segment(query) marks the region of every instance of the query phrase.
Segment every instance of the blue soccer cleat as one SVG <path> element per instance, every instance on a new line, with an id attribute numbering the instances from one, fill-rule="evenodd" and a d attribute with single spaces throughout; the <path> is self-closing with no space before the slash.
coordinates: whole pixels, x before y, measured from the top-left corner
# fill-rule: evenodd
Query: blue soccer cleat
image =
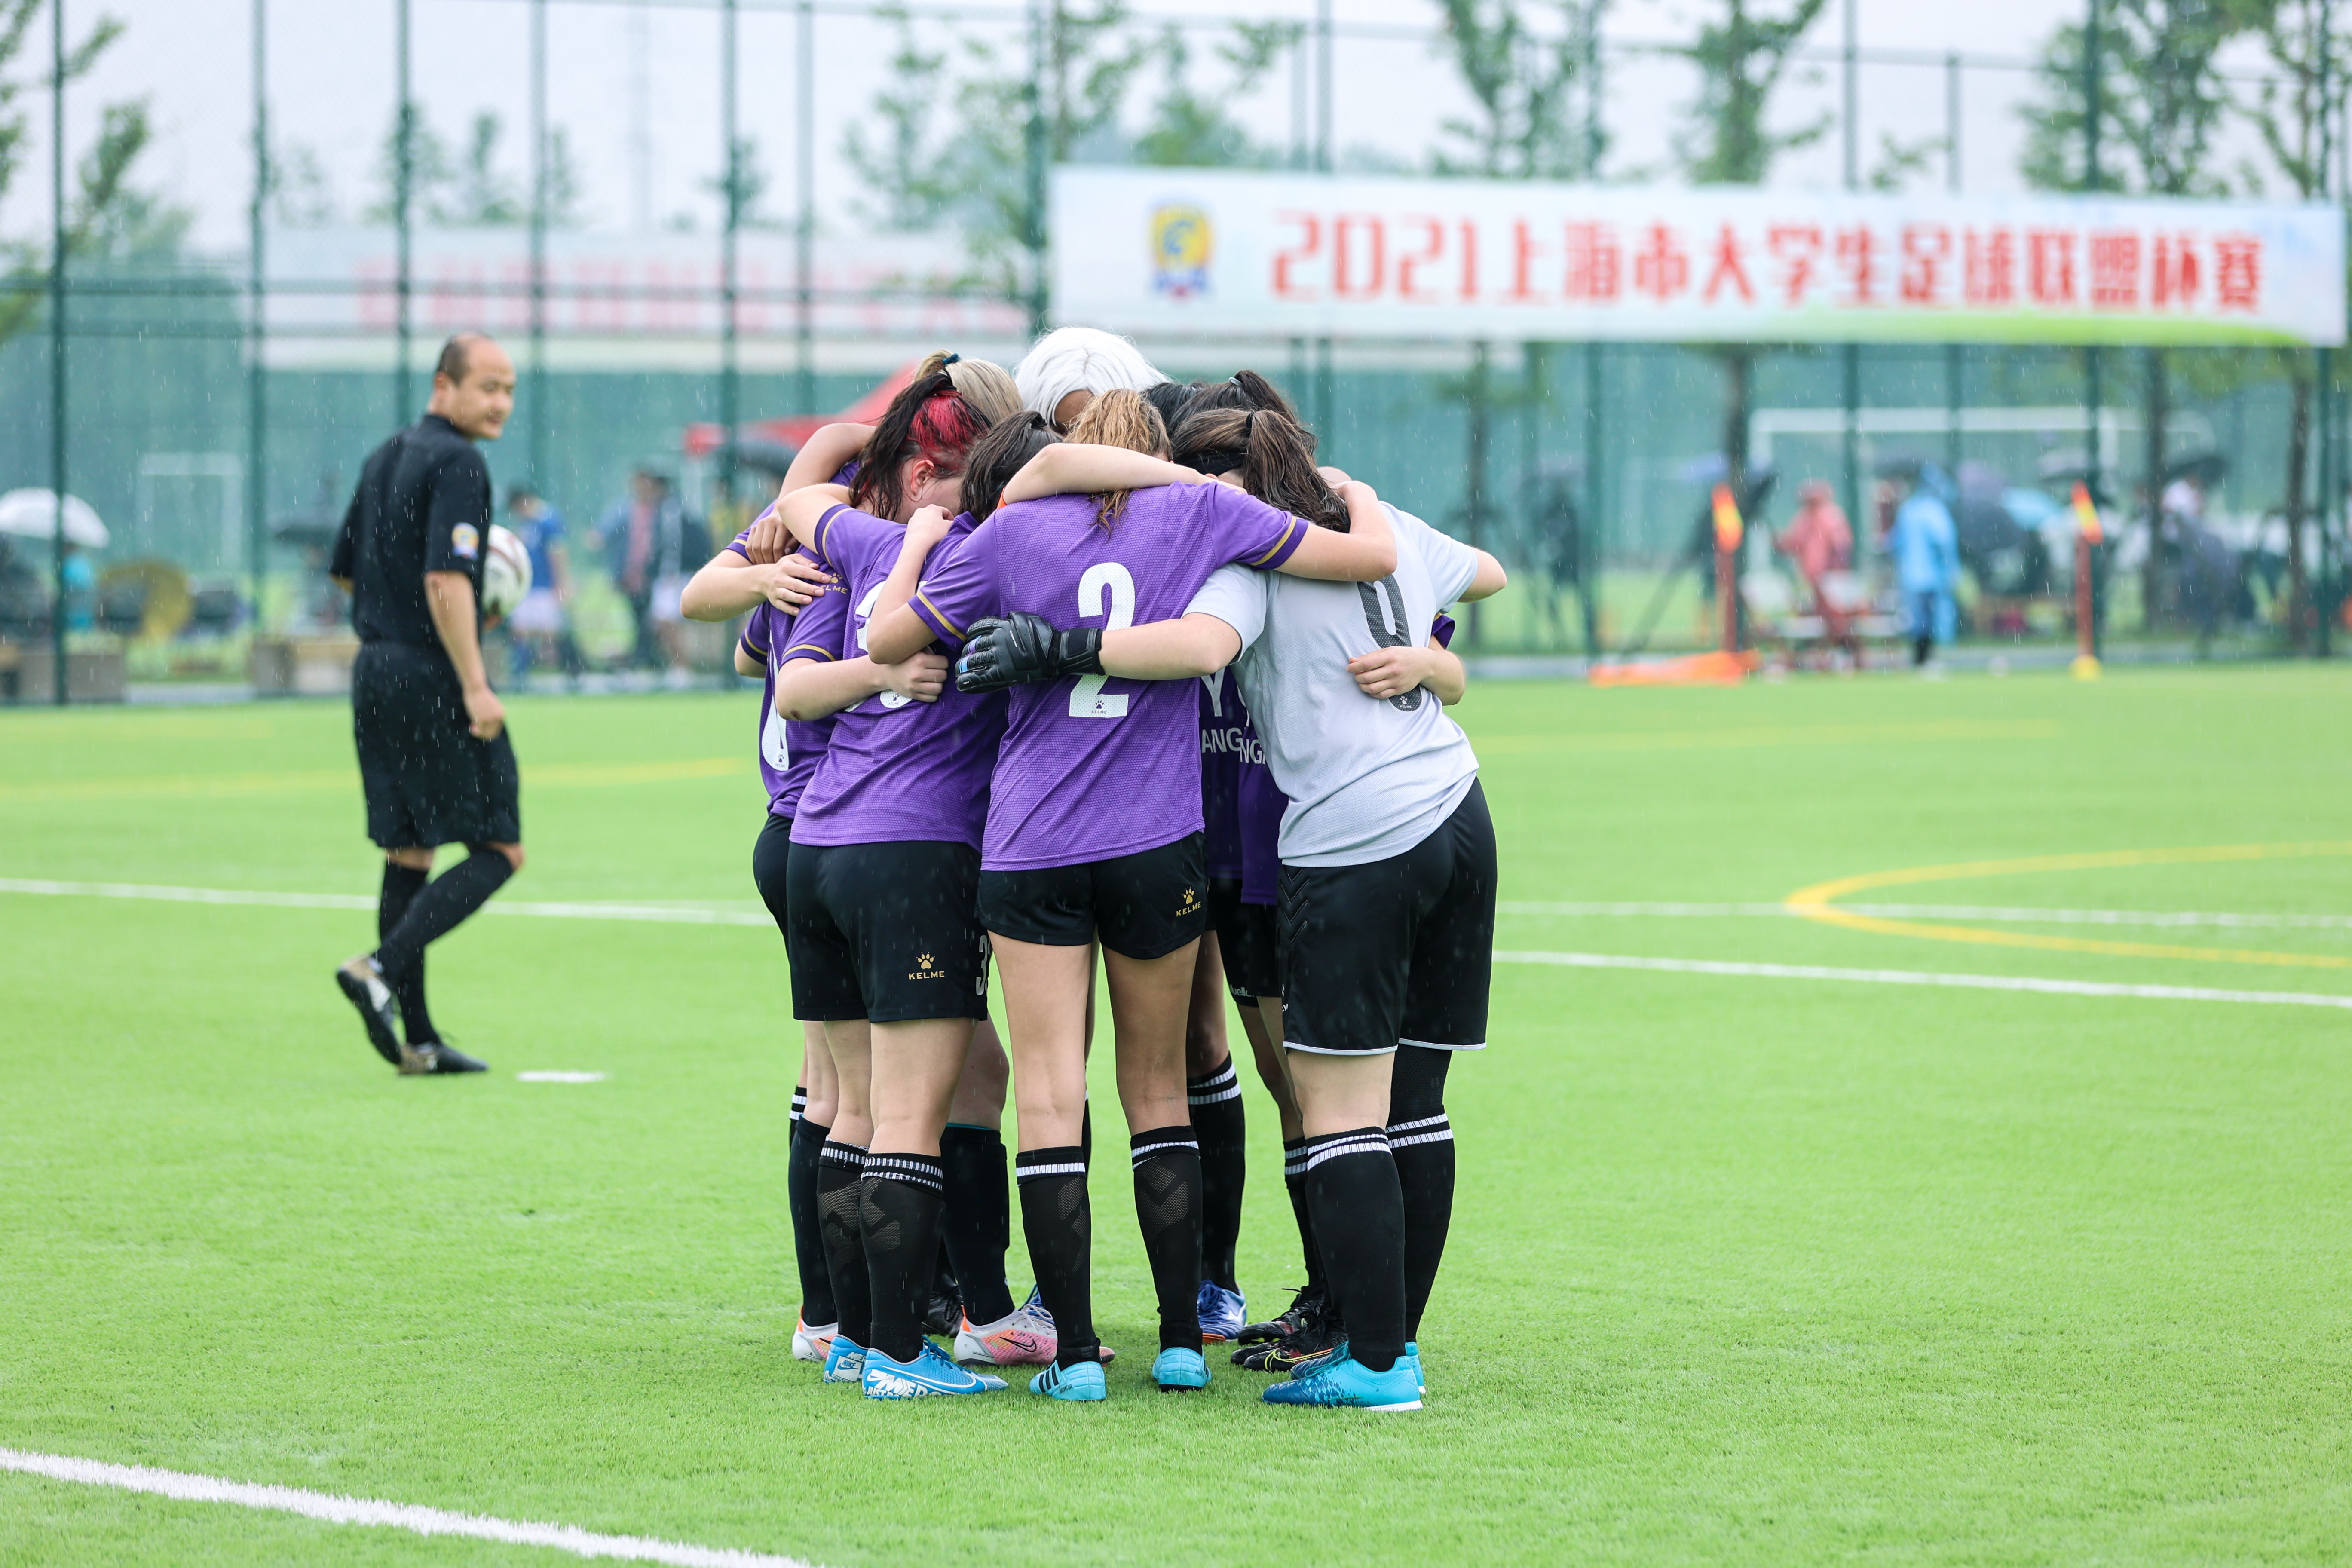
<path id="1" fill-rule="evenodd" d="M 1270 1384 L 1261 1395 L 1265 1404 L 1344 1408 L 1385 1412 L 1416 1411 L 1423 1406 L 1412 1363 L 1402 1355 L 1388 1372 L 1375 1372 L 1351 1358 L 1343 1355 L 1306 1376 Z"/>
<path id="2" fill-rule="evenodd" d="M 1183 1348 L 1169 1348 L 1161 1351 L 1156 1359 L 1152 1370 L 1153 1379 L 1162 1392 L 1181 1392 L 1205 1388 L 1210 1381 L 1210 1373 L 1202 1354 L 1198 1351 Z"/>
<path id="3" fill-rule="evenodd" d="M 828 1383 L 862 1384 L 866 1361 L 866 1352 L 844 1334 L 836 1331 L 827 1348 L 824 1365 L 823 1381 Z"/>
<path id="4" fill-rule="evenodd" d="M 1100 1363 L 1083 1363 L 1070 1367 L 1048 1366 L 1032 1378 L 1028 1385 L 1031 1392 L 1064 1401 L 1101 1401 L 1107 1398 L 1106 1383 Z"/>
<path id="5" fill-rule="evenodd" d="M 1216 1343 L 1235 1340 L 1247 1322 L 1245 1300 L 1240 1292 L 1224 1289 L 1212 1280 L 1202 1280 L 1196 1307 L 1203 1342 Z"/>
<path id="6" fill-rule="evenodd" d="M 980 1376 L 956 1364 L 936 1342 L 926 1338 L 919 1353 L 910 1361 L 901 1363 L 877 1349 L 865 1352 L 862 1380 L 864 1394 L 869 1399 L 899 1399 L 983 1394 L 1007 1386 L 1002 1379 Z"/>
<path id="7" fill-rule="evenodd" d="M 1311 1376 L 1334 1362 L 1347 1357 L 1349 1352 L 1349 1340 L 1343 1335 L 1328 1347 L 1300 1360 L 1288 1369 L 1287 1377 L 1293 1381 Z"/>
<path id="8" fill-rule="evenodd" d="M 1416 1342 L 1408 1342 L 1404 1348 L 1404 1359 L 1410 1363 L 1417 1390 L 1425 1397 L 1425 1379 Z"/>

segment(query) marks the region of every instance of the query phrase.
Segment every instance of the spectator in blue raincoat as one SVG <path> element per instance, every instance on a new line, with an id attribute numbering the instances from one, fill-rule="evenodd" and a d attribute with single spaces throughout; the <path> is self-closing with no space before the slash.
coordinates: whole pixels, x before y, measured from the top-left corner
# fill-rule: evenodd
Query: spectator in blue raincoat
<path id="1" fill-rule="evenodd" d="M 1953 489 L 1949 478 L 1934 464 L 1922 464 L 1909 492 L 1897 508 L 1885 541 L 1894 563 L 1904 610 L 1906 633 L 1913 642 L 1915 666 L 1927 666 L 1937 644 L 1949 642 L 1956 634 L 1957 608 L 1955 595 L 1959 572 L 1958 536 L 1951 506 Z"/>

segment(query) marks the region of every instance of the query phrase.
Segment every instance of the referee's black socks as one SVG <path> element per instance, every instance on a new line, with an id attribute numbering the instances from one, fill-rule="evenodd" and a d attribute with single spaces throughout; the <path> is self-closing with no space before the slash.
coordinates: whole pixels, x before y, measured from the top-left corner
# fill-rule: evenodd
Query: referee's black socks
<path id="1" fill-rule="evenodd" d="M 1241 1088 L 1232 1057 L 1208 1073 L 1187 1080 L 1191 1124 L 1199 1146 L 1203 1201 L 1202 1266 L 1204 1277 L 1228 1290 L 1239 1291 L 1235 1258 L 1243 1205 L 1246 1166 L 1245 1114 Z"/>
<path id="2" fill-rule="evenodd" d="M 940 1160 L 919 1152 L 868 1152 L 859 1187 L 861 1226 L 870 1286 L 870 1339 L 855 1341 L 902 1363 L 911 1362 L 922 1352 L 924 1300 L 929 1295 L 945 1186 Z"/>
<path id="3" fill-rule="evenodd" d="M 513 865 L 499 849 L 477 847 L 467 858 L 413 893 L 394 929 L 381 936 L 377 955 L 388 984 L 401 1003 L 404 1018 L 413 1005 L 418 1016 L 425 1016 L 423 974 L 425 949 L 478 910 L 513 874 Z M 411 1043 L 420 1043 L 413 1020 L 407 1028 Z M 390 893 L 391 868 L 387 865 L 386 891 Z"/>
<path id="4" fill-rule="evenodd" d="M 1202 1171 L 1201 1152 L 1189 1123 L 1132 1134 L 1131 1152 L 1137 1215 L 1153 1280 L 1160 1318 L 1160 1349 L 1202 1349 L 1198 1312 L 1202 1258 Z"/>
<path id="5" fill-rule="evenodd" d="M 967 1316 L 975 1324 L 995 1323 L 1014 1310 L 1004 1279 L 1004 1263 L 1010 1237 L 1010 1205 L 1005 1149 L 1000 1133 L 992 1129 L 950 1122 L 940 1135 L 940 1157 L 946 1185 L 943 1234 Z"/>
<path id="6" fill-rule="evenodd" d="M 1401 1045 L 1394 1060 L 1388 1134 L 1402 1195 L 1404 1218 L 1404 1266 L 1406 1287 L 1406 1339 L 1416 1340 L 1447 1240 L 1455 1180 L 1455 1147 L 1444 1103 L 1444 1085 L 1454 1052 Z"/>
<path id="7" fill-rule="evenodd" d="M 803 1321 L 814 1327 L 835 1322 L 838 1315 L 825 1254 L 816 1200 L 820 1156 L 831 1129 L 810 1122 L 804 1116 L 795 1121 L 787 1159 L 787 1201 L 793 1233 Z"/>
<path id="8" fill-rule="evenodd" d="M 838 1331 L 862 1349 L 869 1344 L 871 1309 L 870 1283 L 865 1255 L 858 1187 L 866 1156 L 866 1148 L 828 1139 L 820 1149 L 815 1184 L 815 1203 L 825 1262 L 836 1309 Z"/>
<path id="9" fill-rule="evenodd" d="M 386 859 L 380 894 L 378 927 L 379 943 L 387 941 L 429 879 L 429 871 Z M 425 1005 L 421 957 L 412 976 L 405 977 L 408 983 L 394 986 L 402 1016 L 405 1038 L 414 1046 L 438 1039 Z"/>
<path id="10" fill-rule="evenodd" d="M 1402 1354 L 1407 1338 L 1404 1269 L 1404 1203 L 1385 1130 L 1375 1126 L 1307 1138 L 1305 1173 L 1317 1237 L 1329 1278 L 1329 1288 L 1341 1304 L 1351 1357 L 1375 1372 L 1388 1372 Z"/>
<path id="11" fill-rule="evenodd" d="M 1084 1150 L 1076 1145 L 1022 1151 L 1014 1160 L 1024 1231 L 1039 1296 L 1055 1321 L 1058 1343 L 1055 1364 L 1066 1368 L 1097 1361 L 1099 1345 L 1091 1316 L 1090 1280 L 1091 1221 Z"/>

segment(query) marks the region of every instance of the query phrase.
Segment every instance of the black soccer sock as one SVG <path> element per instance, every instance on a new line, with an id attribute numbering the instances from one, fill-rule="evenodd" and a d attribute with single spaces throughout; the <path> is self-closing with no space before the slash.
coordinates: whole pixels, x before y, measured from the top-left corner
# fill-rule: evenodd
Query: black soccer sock
<path id="1" fill-rule="evenodd" d="M 792 1137 L 797 1138 L 800 1124 L 804 1118 L 808 1097 L 805 1086 L 795 1085 L 792 1098 L 789 1121 Z"/>
<path id="2" fill-rule="evenodd" d="M 389 938 L 429 879 L 430 870 L 414 868 L 386 859 L 380 893 L 378 931 L 380 943 Z M 406 977 L 406 983 L 394 986 L 402 1016 L 404 1037 L 412 1045 L 438 1040 L 426 1006 L 423 963 L 420 956 L 413 975 Z"/>
<path id="3" fill-rule="evenodd" d="M 1055 1322 L 1058 1342 L 1056 1365 L 1066 1367 L 1097 1362 L 1099 1346 L 1091 1314 L 1090 1280 L 1091 1219 L 1083 1149 L 1066 1146 L 1021 1152 L 1014 1162 L 1024 1233 L 1039 1295 Z"/>
<path id="4" fill-rule="evenodd" d="M 1238 1291 L 1235 1255 L 1243 1209 L 1246 1165 L 1244 1102 L 1231 1056 L 1221 1066 L 1187 1082 L 1191 1123 L 1199 1146 L 1202 1182 L 1202 1268 L 1204 1277 L 1229 1290 Z"/>
<path id="5" fill-rule="evenodd" d="M 1003 1273 L 1009 1237 L 1010 1202 L 1004 1144 L 994 1130 L 952 1123 L 942 1131 L 940 1158 L 947 1186 L 942 1228 L 967 1315 L 974 1324 L 992 1323 L 1014 1310 Z"/>
<path id="6" fill-rule="evenodd" d="M 1328 1288 L 1322 1258 L 1317 1244 L 1306 1182 L 1307 1139 L 1302 1138 L 1285 1142 L 1285 1183 L 1301 1240 L 1303 1258 L 1308 1289 Z"/>
<path id="7" fill-rule="evenodd" d="M 423 1012 L 423 963 L 425 946 L 449 932 L 483 905 L 513 874 L 512 863 L 499 851 L 483 847 L 416 892 L 394 929 L 382 939 L 377 953 L 388 985 L 402 1001 L 404 1016 L 409 1005 L 406 988 L 413 987 L 419 1014 Z"/>
<path id="8" fill-rule="evenodd" d="M 1198 1308 L 1202 1269 L 1202 1169 L 1200 1150 L 1189 1124 L 1158 1129 L 1131 1135 L 1131 1158 L 1137 1214 L 1158 1302 L 1160 1348 L 1202 1349 Z"/>
<path id="9" fill-rule="evenodd" d="M 816 1181 L 815 1200 L 826 1266 L 835 1304 L 838 1331 L 861 1349 L 869 1343 L 871 1310 L 870 1282 L 865 1256 L 858 1187 L 867 1152 L 862 1147 L 828 1139 L 821 1150 Z"/>
<path id="10" fill-rule="evenodd" d="M 802 1321 L 814 1326 L 835 1322 L 837 1315 L 817 1205 L 820 1157 L 830 1130 L 802 1119 L 796 1124 L 787 1160 L 788 1207 L 793 1231 L 795 1258 L 800 1283 Z"/>
<path id="11" fill-rule="evenodd" d="M 1405 1046 L 1397 1050 L 1392 1077 L 1391 1117 L 1387 1131 L 1403 1201 L 1407 1341 L 1418 1341 L 1421 1321 L 1441 1264 L 1448 1233 L 1455 1179 L 1455 1146 L 1444 1103 L 1444 1083 L 1454 1052 Z"/>
<path id="12" fill-rule="evenodd" d="M 899 1362 L 912 1362 L 922 1350 L 924 1299 L 929 1294 L 943 1197 L 941 1162 L 931 1156 L 904 1152 L 869 1152 L 858 1188 L 862 1234 L 870 1286 L 871 1339 L 856 1342 Z"/>
<path id="13" fill-rule="evenodd" d="M 1307 1139 L 1307 1181 L 1318 1237 L 1330 1277 L 1330 1288 L 1341 1304 L 1351 1358 L 1378 1373 L 1392 1368 L 1405 1343 L 1404 1213 L 1397 1170 L 1382 1128 L 1375 1126 Z"/>

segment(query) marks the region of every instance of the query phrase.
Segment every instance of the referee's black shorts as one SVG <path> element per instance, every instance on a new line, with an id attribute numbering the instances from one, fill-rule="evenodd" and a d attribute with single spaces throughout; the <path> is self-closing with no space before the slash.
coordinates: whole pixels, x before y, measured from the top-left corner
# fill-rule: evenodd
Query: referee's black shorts
<path id="1" fill-rule="evenodd" d="M 447 659 L 437 652 L 389 642 L 363 643 L 352 668 L 353 730 L 366 800 L 369 837 L 384 849 L 433 847 L 446 844 L 520 843 L 519 777 L 509 734 L 504 728 L 494 741 L 478 741 L 470 732 L 460 684 Z"/>
<path id="2" fill-rule="evenodd" d="M 1392 1052 L 1402 1044 L 1452 1050 L 1482 1049 L 1486 1042 L 1497 881 L 1496 839 L 1482 790 L 1476 784 L 1443 825 L 1412 848 L 1388 859 L 1341 867 L 1283 867 L 1278 910 L 1286 1044 L 1292 1049 L 1319 1054 L 1368 1056 Z"/>

